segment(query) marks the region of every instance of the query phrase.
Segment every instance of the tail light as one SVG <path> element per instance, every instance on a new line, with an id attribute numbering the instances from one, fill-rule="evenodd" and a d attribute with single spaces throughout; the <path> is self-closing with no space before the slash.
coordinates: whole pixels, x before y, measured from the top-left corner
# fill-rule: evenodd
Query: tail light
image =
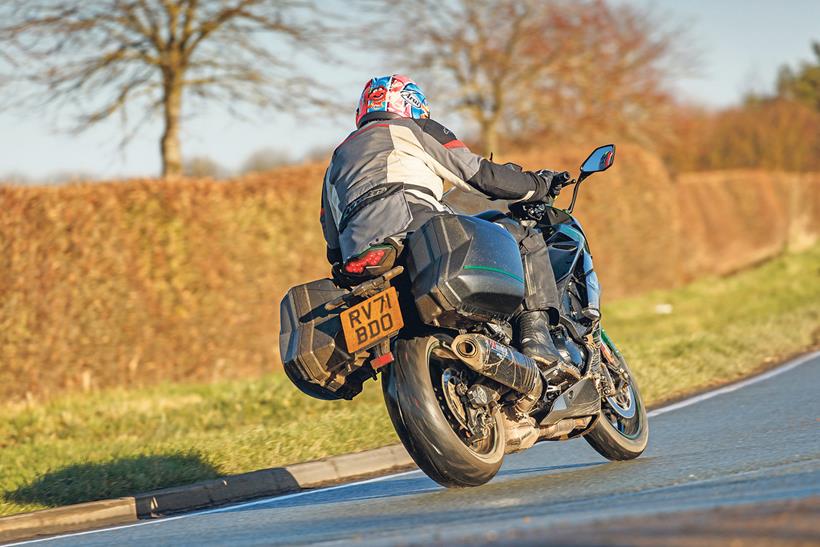
<path id="1" fill-rule="evenodd" d="M 388 249 L 379 248 L 369 250 L 350 260 L 345 264 L 344 269 L 347 273 L 358 274 L 363 273 L 365 268 L 369 266 L 376 266 L 380 264 L 384 258 Z"/>

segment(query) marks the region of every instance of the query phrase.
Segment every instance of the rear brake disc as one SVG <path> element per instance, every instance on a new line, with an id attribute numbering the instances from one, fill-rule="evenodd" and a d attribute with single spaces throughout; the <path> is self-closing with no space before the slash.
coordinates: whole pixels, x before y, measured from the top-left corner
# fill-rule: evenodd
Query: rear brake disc
<path id="1" fill-rule="evenodd" d="M 442 374 L 441 380 L 443 393 L 445 402 L 448 408 L 461 426 L 469 431 L 466 410 L 458 392 L 458 387 L 463 384 L 460 374 L 455 369 L 447 368 Z"/>

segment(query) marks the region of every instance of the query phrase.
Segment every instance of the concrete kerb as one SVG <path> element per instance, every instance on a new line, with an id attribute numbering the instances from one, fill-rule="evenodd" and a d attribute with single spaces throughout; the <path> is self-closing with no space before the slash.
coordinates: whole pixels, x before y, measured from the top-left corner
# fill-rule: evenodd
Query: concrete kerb
<path id="1" fill-rule="evenodd" d="M 285 468 L 301 488 L 312 488 L 354 478 L 383 473 L 394 470 L 410 467 L 415 465 L 405 448 L 401 445 L 392 445 L 372 450 L 342 455 L 328 459 L 289 466 Z"/>
<path id="2" fill-rule="evenodd" d="M 134 497 L 125 497 L 78 504 L 0 518 L 0 542 L 4 542 L 40 536 L 50 535 L 132 522 L 138 519 Z"/>
<path id="3" fill-rule="evenodd" d="M 163 489 L 134 496 L 78 504 L 0 518 L 0 542 L 4 542 L 128 523 L 169 514 L 206 508 L 263 497 L 280 495 L 354 479 L 383 474 L 414 466 L 412 459 L 401 444 L 278 468 L 272 468 L 210 480 L 183 486 Z"/>

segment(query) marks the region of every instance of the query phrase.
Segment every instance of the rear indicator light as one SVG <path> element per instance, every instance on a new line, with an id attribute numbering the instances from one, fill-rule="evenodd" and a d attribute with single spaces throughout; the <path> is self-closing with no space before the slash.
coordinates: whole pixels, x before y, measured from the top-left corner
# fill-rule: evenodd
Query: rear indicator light
<path id="1" fill-rule="evenodd" d="M 347 273 L 362 274 L 366 266 L 376 266 L 380 264 L 386 253 L 386 249 L 374 249 L 348 261 L 344 268 Z"/>
<path id="2" fill-rule="evenodd" d="M 371 360 L 371 365 L 374 370 L 376 370 L 394 361 L 394 357 L 392 352 L 388 352 Z"/>

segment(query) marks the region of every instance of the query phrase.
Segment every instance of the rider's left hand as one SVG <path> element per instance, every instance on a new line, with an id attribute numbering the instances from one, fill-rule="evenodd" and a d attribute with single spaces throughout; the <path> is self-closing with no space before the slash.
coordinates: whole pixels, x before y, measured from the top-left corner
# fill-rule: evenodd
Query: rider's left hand
<path id="1" fill-rule="evenodd" d="M 568 171 L 558 172 L 543 170 L 538 172 L 539 174 L 544 173 L 549 173 L 550 177 L 550 184 L 548 193 L 552 198 L 556 198 L 560 193 L 561 190 L 572 177 Z"/>

